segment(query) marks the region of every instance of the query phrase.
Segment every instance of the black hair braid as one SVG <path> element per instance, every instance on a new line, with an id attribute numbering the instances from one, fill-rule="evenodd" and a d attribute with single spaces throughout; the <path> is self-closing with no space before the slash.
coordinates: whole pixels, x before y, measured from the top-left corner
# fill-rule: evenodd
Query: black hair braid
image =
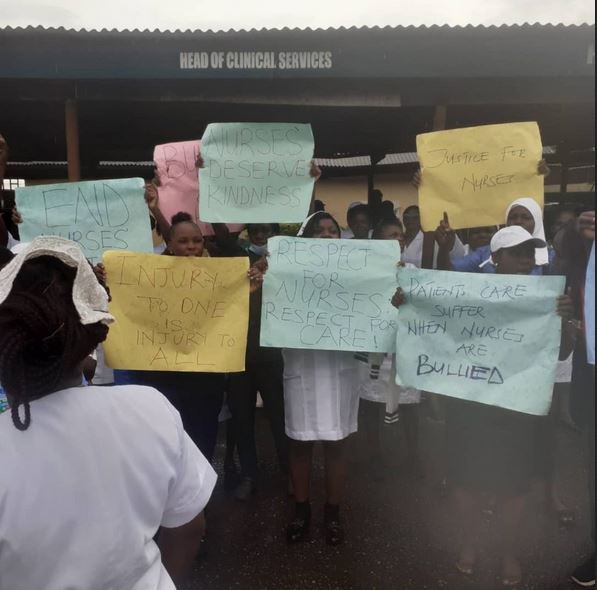
<path id="1" fill-rule="evenodd" d="M 381 239 L 384 229 L 388 227 L 395 226 L 400 227 L 401 230 L 404 230 L 402 222 L 396 217 L 392 218 L 386 218 L 381 220 L 375 228 L 372 235 L 372 239 L 377 240 Z"/>
<path id="2" fill-rule="evenodd" d="M 307 238 L 312 238 L 315 234 L 322 220 L 331 220 L 336 227 L 338 235 L 339 237 L 341 233 L 340 227 L 335 218 L 330 214 L 326 212 L 321 212 L 311 216 L 311 217 L 307 222 L 303 231 L 302 237 Z"/>
<path id="3" fill-rule="evenodd" d="M 184 223 L 190 223 L 195 224 L 192 217 L 189 213 L 185 212 L 179 212 L 172 216 L 171 221 L 171 225 L 172 227 L 179 224 Z"/>
<path id="4" fill-rule="evenodd" d="M 0 307 L 0 382 L 10 398 L 12 421 L 17 429 L 26 430 L 31 423 L 30 401 L 43 397 L 57 390 L 62 382 L 106 337 L 109 328 L 102 324 L 82 325 L 72 300 L 72 275 L 52 273 L 39 283 L 39 288 L 19 292 L 16 282 L 10 295 Z M 21 272 L 34 272 L 39 265 L 33 262 L 24 265 Z M 24 405 L 24 420 L 20 415 L 19 408 Z"/>

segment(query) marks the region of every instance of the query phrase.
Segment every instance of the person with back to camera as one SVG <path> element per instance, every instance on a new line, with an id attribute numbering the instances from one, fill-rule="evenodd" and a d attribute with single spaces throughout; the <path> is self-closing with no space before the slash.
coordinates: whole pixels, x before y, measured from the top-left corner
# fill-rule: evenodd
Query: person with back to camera
<path id="1" fill-rule="evenodd" d="M 81 363 L 106 338 L 112 318 L 107 311 L 108 298 L 78 246 L 60 237 L 37 238 L 0 272 L 0 380 L 7 394 L 11 410 L 0 415 L 0 587 L 13 590 L 63 590 L 67 588 L 116 588 L 173 590 L 187 575 L 198 550 L 204 527 L 203 511 L 215 485 L 217 475 L 183 429 L 180 415 L 156 389 L 131 385 L 110 388 L 80 387 Z M 159 542 L 153 540 L 159 530 Z"/>

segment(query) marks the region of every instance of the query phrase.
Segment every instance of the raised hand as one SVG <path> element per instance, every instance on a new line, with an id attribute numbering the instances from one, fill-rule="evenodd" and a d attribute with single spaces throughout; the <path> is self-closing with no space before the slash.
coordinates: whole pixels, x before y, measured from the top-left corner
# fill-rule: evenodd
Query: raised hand
<path id="1" fill-rule="evenodd" d="M 92 267 L 93 271 L 98 281 L 102 286 L 106 287 L 107 274 L 103 263 L 100 263 Z"/>
<path id="2" fill-rule="evenodd" d="M 320 168 L 317 165 L 314 160 L 311 160 L 310 165 L 310 176 L 315 179 L 316 182 L 321 178 L 322 172 Z"/>
<path id="3" fill-rule="evenodd" d="M 157 184 L 153 181 L 145 184 L 145 192 L 144 194 L 145 200 L 150 211 L 152 212 L 156 211 L 159 207 L 159 197 Z"/>
<path id="4" fill-rule="evenodd" d="M 250 268 L 248 272 L 248 277 L 250 281 L 250 294 L 254 293 L 262 288 L 264 278 L 264 274 L 257 266 L 258 263 Z"/>
<path id="5" fill-rule="evenodd" d="M 543 159 L 539 161 L 538 166 L 538 174 L 545 177 L 549 176 L 551 171 L 545 159 Z"/>
<path id="6" fill-rule="evenodd" d="M 556 312 L 564 321 L 568 321 L 572 319 L 574 315 L 574 303 L 571 296 L 571 288 L 568 288 L 567 293 L 557 298 L 556 308 Z"/>
<path id="7" fill-rule="evenodd" d="M 587 211 L 580 214 L 578 221 L 578 227 L 581 234 L 585 239 L 595 240 L 595 211 Z"/>
<path id="8" fill-rule="evenodd" d="M 420 169 L 418 169 L 414 174 L 411 183 L 415 188 L 419 189 L 422 183 L 422 174 Z"/>
<path id="9" fill-rule="evenodd" d="M 443 218 L 440 222 L 438 227 L 435 232 L 435 239 L 440 249 L 452 250 L 454 248 L 456 236 L 454 231 L 451 229 L 447 212 L 444 211 Z"/>
<path id="10" fill-rule="evenodd" d="M 391 303 L 394 307 L 398 309 L 407 302 L 405 295 L 402 289 L 403 288 L 398 287 L 396 291 L 391 300 Z"/>
<path id="11" fill-rule="evenodd" d="M 13 223 L 17 225 L 22 223 L 23 221 L 22 217 L 20 213 L 15 206 L 12 210 L 11 215 L 11 219 Z"/>

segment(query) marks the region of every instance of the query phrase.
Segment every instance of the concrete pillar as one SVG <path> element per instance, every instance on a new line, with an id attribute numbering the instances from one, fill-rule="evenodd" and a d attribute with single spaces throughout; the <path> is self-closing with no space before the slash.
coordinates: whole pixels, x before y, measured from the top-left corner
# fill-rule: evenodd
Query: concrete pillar
<path id="1" fill-rule="evenodd" d="M 72 182 L 81 180 L 81 174 L 79 140 L 78 113 L 77 104 L 74 99 L 67 99 L 65 105 L 65 124 L 66 146 L 66 152 L 68 168 L 68 180 Z"/>

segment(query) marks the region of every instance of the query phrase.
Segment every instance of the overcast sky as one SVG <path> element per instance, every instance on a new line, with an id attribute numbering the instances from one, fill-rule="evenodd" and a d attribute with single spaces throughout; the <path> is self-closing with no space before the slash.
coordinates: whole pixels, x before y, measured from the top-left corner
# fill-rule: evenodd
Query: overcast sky
<path id="1" fill-rule="evenodd" d="M 456 25 L 473 24 L 506 24 L 530 22 L 576 24 L 595 21 L 595 6 L 593 0 L 296 0 L 291 2 L 283 0 L 32 0 L 0 0 L 0 26 L 22 26 L 35 25 L 83 28 L 196 29 L 233 29 L 292 27 L 307 27 L 442 24 Z"/>

